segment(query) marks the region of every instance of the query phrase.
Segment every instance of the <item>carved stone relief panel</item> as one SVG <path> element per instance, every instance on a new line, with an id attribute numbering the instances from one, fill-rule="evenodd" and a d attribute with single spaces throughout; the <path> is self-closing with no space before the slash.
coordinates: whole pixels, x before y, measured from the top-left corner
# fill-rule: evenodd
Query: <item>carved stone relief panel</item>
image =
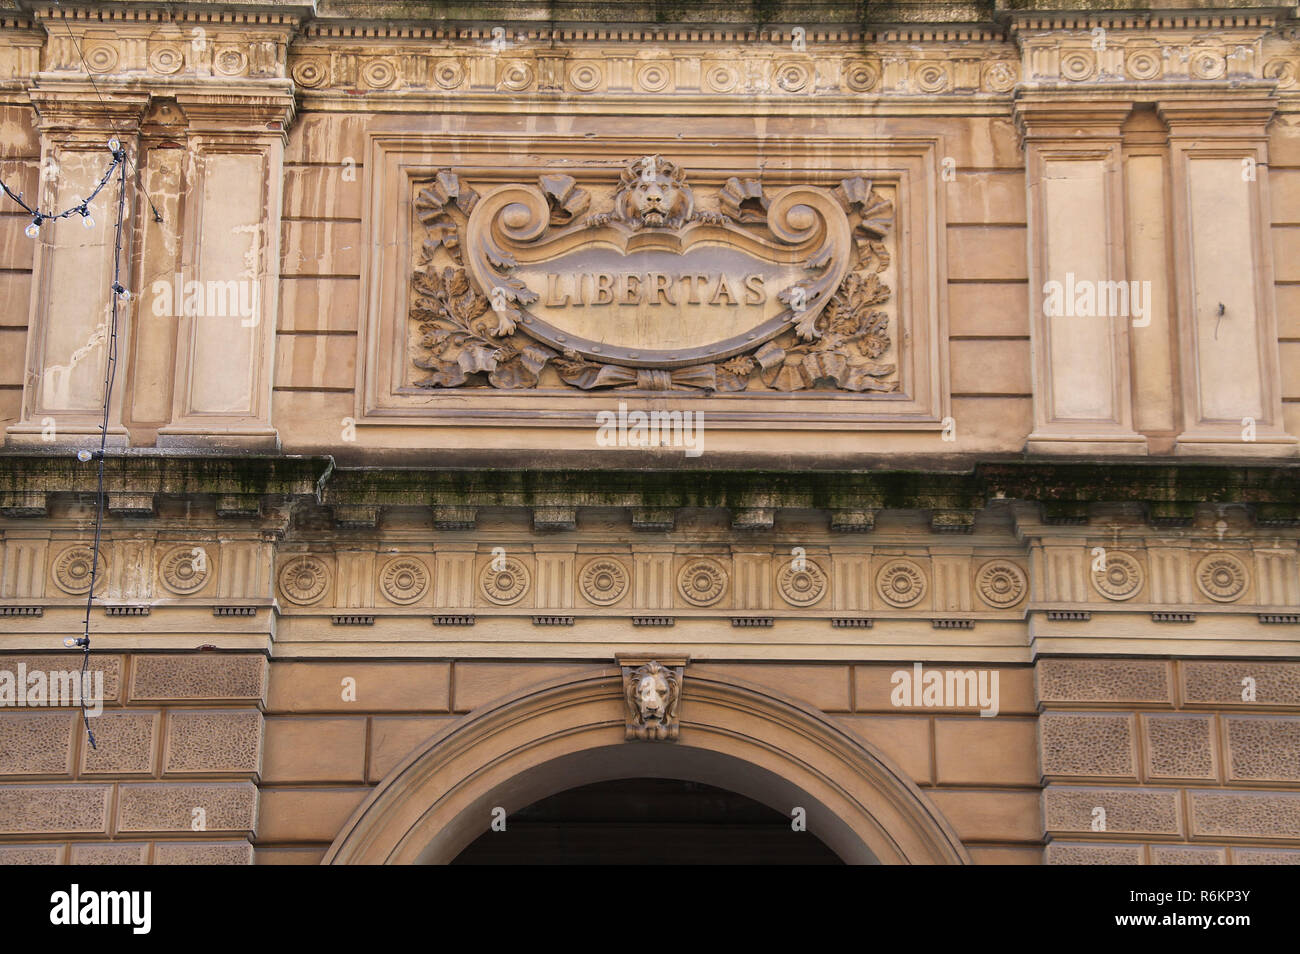
<path id="1" fill-rule="evenodd" d="M 647 399 L 664 392 L 692 400 L 717 419 L 740 415 L 813 420 L 817 415 L 937 424 L 943 401 L 934 227 L 934 141 L 881 145 L 879 155 L 849 157 L 837 167 L 767 173 L 700 155 L 698 142 L 683 145 L 673 153 L 635 152 L 612 161 L 550 161 L 531 168 L 429 162 L 436 150 L 399 137 L 374 136 L 372 158 L 375 174 L 362 358 L 364 377 L 357 423 L 377 423 L 379 418 L 487 417 L 503 410 L 591 419 L 593 398 L 602 394 Z"/>

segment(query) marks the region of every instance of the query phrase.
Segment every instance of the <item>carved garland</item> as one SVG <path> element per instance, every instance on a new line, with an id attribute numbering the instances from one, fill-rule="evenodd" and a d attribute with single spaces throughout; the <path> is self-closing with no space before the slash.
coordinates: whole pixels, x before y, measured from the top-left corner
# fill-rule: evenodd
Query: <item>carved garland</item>
<path id="1" fill-rule="evenodd" d="M 538 388 L 546 368 L 554 371 L 545 384 L 587 390 L 610 388 L 658 391 L 730 392 L 763 389 L 785 392 L 813 389 L 885 392 L 898 391 L 897 361 L 882 361 L 893 346 L 890 313 L 883 308 L 893 295 L 882 276 L 891 263 L 884 239 L 893 226 L 894 204 L 863 178 L 846 179 L 829 192 L 808 187 L 788 188 L 769 199 L 759 180 L 730 178 L 715 196 L 719 212 L 698 210 L 682 169 L 656 155 L 626 164 L 609 211 L 589 213 L 592 197 L 568 175 L 541 175 L 536 189 L 522 186 L 495 190 L 487 225 L 479 225 L 479 280 L 466 267 L 462 237 L 481 196 L 448 169 L 419 184 L 413 210 L 425 234 L 413 274 L 410 318 L 417 331 L 412 364 L 429 374 L 414 381 L 421 388 L 489 387 L 510 390 Z M 688 230 L 755 248 L 804 247 L 815 228 L 801 224 L 809 211 L 826 223 L 824 243 L 804 264 L 808 277 L 780 291 L 776 298 L 788 306 L 785 329 L 760 335 L 753 348 L 723 348 L 731 357 L 684 366 L 603 358 L 562 345 L 565 335 L 543 335 L 540 321 L 522 310 L 538 300 L 538 293 L 510 273 L 517 265 L 509 243 L 570 245 L 608 235 L 665 243 Z M 836 250 L 826 209 L 812 209 L 821 197 L 833 197 L 848 227 L 850 248 Z M 648 169 L 667 197 L 665 206 L 644 206 L 635 189 Z M 848 254 L 847 266 L 831 262 Z M 828 288 L 828 279 L 844 275 Z"/>

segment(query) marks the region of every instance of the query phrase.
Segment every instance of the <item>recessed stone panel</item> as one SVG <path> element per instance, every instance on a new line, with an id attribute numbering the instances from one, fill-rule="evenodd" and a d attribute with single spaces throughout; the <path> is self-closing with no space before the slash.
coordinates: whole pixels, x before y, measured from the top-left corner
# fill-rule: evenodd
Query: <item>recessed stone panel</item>
<path id="1" fill-rule="evenodd" d="M 1300 792 L 1195 791 L 1189 792 L 1192 834 L 1198 836 L 1219 836 L 1251 838 L 1300 838 Z"/>
<path id="2" fill-rule="evenodd" d="M 20 663 L 28 674 L 34 671 L 53 672 L 80 672 L 82 665 L 82 655 L 79 651 L 60 654 L 50 654 L 26 656 L 0 656 L 0 671 L 8 671 L 18 678 Z M 123 660 L 120 655 L 103 655 L 92 653 L 86 669 L 92 674 L 92 688 L 98 689 L 94 673 L 102 672 L 104 702 L 109 705 L 118 702 L 120 698 Z"/>
<path id="3" fill-rule="evenodd" d="M 168 713 L 164 765 L 164 774 L 256 774 L 260 767 L 263 716 L 257 709 L 241 710 L 174 710 Z"/>
<path id="4" fill-rule="evenodd" d="M 261 701 L 265 696 L 267 662 L 265 656 L 254 654 L 204 654 L 189 655 L 138 655 L 134 657 L 131 696 L 132 701 Z"/>
<path id="5" fill-rule="evenodd" d="M 1037 669 L 1039 698 L 1046 706 L 1054 703 L 1075 705 L 1082 704 L 1135 703 L 1172 704 L 1170 663 L 1159 660 L 1054 659 L 1045 657 L 1039 661 Z"/>
<path id="6" fill-rule="evenodd" d="M 1300 850 L 1234 847 L 1232 851 L 1234 864 L 1245 865 L 1300 865 Z"/>
<path id="7" fill-rule="evenodd" d="M 74 785 L 0 785 L 0 834 L 73 833 L 106 833 L 111 785 Z"/>
<path id="8" fill-rule="evenodd" d="M 1226 745 L 1226 761 L 1229 781 L 1272 781 L 1293 782 L 1300 781 L 1300 717 L 1276 716 L 1223 716 Z"/>
<path id="9" fill-rule="evenodd" d="M 253 861 L 253 846 L 247 841 L 221 842 L 160 842 L 155 845 L 154 864 L 159 865 L 251 865 Z"/>
<path id="10" fill-rule="evenodd" d="M 1239 662 L 1186 661 L 1180 663 L 1182 700 L 1188 704 L 1203 705 L 1218 704 L 1235 705 L 1300 706 L 1300 663 L 1246 660 Z"/>
<path id="11" fill-rule="evenodd" d="M 69 863 L 73 865 L 142 865 L 147 863 L 149 848 L 149 842 L 126 842 L 122 843 L 92 844 L 71 844 Z"/>
<path id="12" fill-rule="evenodd" d="M 198 784 L 124 784 L 120 786 L 118 801 L 118 830 L 124 832 L 252 832 L 255 828 L 257 813 L 257 787 L 250 782 Z"/>
<path id="13" fill-rule="evenodd" d="M 1048 776 L 1111 778 L 1136 778 L 1136 763 L 1134 744 L 1133 716 L 1129 714 L 1112 714 L 1048 712 L 1040 717 L 1040 738 L 1043 773 Z"/>
<path id="14" fill-rule="evenodd" d="M 128 709 L 105 712 L 91 722 L 97 745 L 93 749 L 86 740 L 81 747 L 80 775 L 152 775 L 154 771 L 161 711 Z"/>
<path id="15" fill-rule="evenodd" d="M 1046 863 L 1056 865 L 1139 865 L 1144 863 L 1143 845 L 1136 845 L 1091 843 L 1085 844 L 1052 842 L 1046 849 Z"/>
<path id="16" fill-rule="evenodd" d="M 63 863 L 65 846 L 61 844 L 9 844 L 0 846 L 0 865 L 59 865 Z"/>
<path id="17" fill-rule="evenodd" d="M 1165 790 L 1116 788 L 1108 789 L 1049 786 L 1044 790 L 1044 812 L 1047 832 L 1076 833 L 1097 831 L 1121 834 L 1180 834 L 1182 830 L 1177 790 Z"/>
<path id="18" fill-rule="evenodd" d="M 79 712 L 63 710 L 7 710 L 0 710 L 0 776 L 14 777 L 70 774 L 75 733 L 81 722 Z"/>
<path id="19" fill-rule="evenodd" d="M 1167 715 L 1142 715 L 1142 726 L 1144 731 L 1146 772 L 1152 779 L 1217 779 L 1217 771 L 1213 738 L 1213 716 L 1171 714 Z"/>
<path id="20" fill-rule="evenodd" d="M 1151 845 L 1150 850 L 1151 864 L 1162 865 L 1227 865 L 1226 850 L 1222 848 L 1170 845 Z"/>

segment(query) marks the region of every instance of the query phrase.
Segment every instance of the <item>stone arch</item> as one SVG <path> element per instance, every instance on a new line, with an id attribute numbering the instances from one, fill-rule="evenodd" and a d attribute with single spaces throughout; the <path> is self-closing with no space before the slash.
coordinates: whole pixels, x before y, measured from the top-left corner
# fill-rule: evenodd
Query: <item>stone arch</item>
<path id="1" fill-rule="evenodd" d="M 481 706 L 425 742 L 384 779 L 344 825 L 322 861 L 326 864 L 447 863 L 488 828 L 494 807 L 514 812 L 544 797 L 586 783 L 637 776 L 685 779 L 733 790 L 789 815 L 794 807 L 805 808 L 808 829 L 848 863 L 969 863 L 969 857 L 949 824 L 911 780 L 869 744 L 841 728 L 825 715 L 762 686 L 686 672 L 680 709 L 681 737 L 677 742 L 626 742 L 622 673 L 614 666 L 567 675 Z"/>

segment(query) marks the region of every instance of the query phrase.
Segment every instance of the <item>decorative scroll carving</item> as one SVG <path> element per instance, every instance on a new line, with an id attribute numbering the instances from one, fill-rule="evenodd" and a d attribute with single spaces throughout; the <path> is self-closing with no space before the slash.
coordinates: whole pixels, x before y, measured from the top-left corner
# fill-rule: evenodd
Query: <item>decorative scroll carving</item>
<path id="1" fill-rule="evenodd" d="M 679 738 L 680 730 L 677 713 L 680 700 L 682 677 L 680 668 L 672 669 L 652 660 L 638 667 L 624 667 L 625 698 L 627 705 L 627 721 L 625 739 L 630 740 L 657 741 L 662 740 L 675 741 Z"/>
<path id="2" fill-rule="evenodd" d="M 885 240 L 893 225 L 894 201 L 861 178 L 846 179 L 833 189 L 790 185 L 768 196 L 759 180 L 732 177 L 716 192 L 717 211 L 702 209 L 682 167 L 660 156 L 644 156 L 626 163 L 600 211 L 593 193 L 566 174 L 542 175 L 536 185 L 504 185 L 480 194 L 448 170 L 418 184 L 413 210 L 426 235 L 412 279 L 413 365 L 431 373 L 412 382 L 418 387 L 560 388 L 714 392 L 826 388 L 860 392 L 898 390 L 897 361 L 891 361 L 891 289 L 882 276 L 892 262 Z"/>

